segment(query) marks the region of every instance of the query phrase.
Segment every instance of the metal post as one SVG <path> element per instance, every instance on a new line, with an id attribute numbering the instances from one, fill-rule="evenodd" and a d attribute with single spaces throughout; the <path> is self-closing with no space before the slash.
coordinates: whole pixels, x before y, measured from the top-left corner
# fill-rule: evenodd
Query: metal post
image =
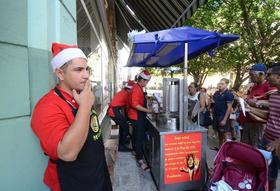
<path id="1" fill-rule="evenodd" d="M 188 130 L 187 115 L 188 117 L 188 91 L 187 87 L 188 87 L 187 77 L 188 57 L 188 43 L 185 43 L 185 48 L 184 65 L 184 77 L 183 92 L 183 96 L 184 94 L 183 99 L 183 130 L 184 132 Z"/>

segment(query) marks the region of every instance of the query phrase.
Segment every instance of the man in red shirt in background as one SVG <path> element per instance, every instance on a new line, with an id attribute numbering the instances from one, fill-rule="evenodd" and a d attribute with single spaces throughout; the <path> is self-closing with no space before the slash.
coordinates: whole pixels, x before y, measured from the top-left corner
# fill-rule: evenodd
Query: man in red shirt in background
<path id="1" fill-rule="evenodd" d="M 266 81 L 266 77 L 267 67 L 263 64 L 254 64 L 250 69 L 249 74 L 251 82 L 255 84 L 250 88 L 247 94 L 246 100 L 248 104 L 254 107 L 258 106 L 256 105 L 257 97 L 261 97 L 260 100 L 266 100 L 269 98 L 265 94 L 274 88 L 271 87 L 268 81 Z M 243 127 L 243 131 L 241 139 L 241 142 L 257 147 L 260 140 L 261 139 L 264 126 L 264 124 L 259 122 L 252 119 L 248 113 L 247 112 L 246 117 L 241 113 L 238 120 L 239 124 Z"/>
<path id="2" fill-rule="evenodd" d="M 44 176 L 44 183 L 53 191 L 84 191 L 88 190 L 93 191 L 112 191 L 112 187 L 105 158 L 103 141 L 100 127 L 96 113 L 92 109 L 95 99 L 91 90 L 91 86 L 89 78 L 89 68 L 87 65 L 87 59 L 83 52 L 76 46 L 53 43 L 52 48 L 53 58 L 51 62 L 53 70 L 59 81 L 58 85 L 39 100 L 32 114 L 31 127 L 34 132 L 39 139 L 42 148 L 44 152 L 49 158 L 48 164 Z"/>
<path id="3" fill-rule="evenodd" d="M 144 170 L 149 170 L 149 168 L 145 162 L 144 159 L 143 149 L 147 124 L 146 114 L 152 112 L 152 110 L 147 108 L 145 95 L 143 89 L 148 83 L 151 78 L 151 76 L 148 71 L 144 71 L 137 75 L 137 83 L 133 85 L 130 98 L 129 101 L 129 105 L 128 116 L 131 122 L 132 122 L 133 130 L 133 148 L 136 154 L 136 160 L 139 167 Z"/>
<path id="4" fill-rule="evenodd" d="M 128 144 L 130 140 L 129 139 L 129 127 L 127 121 L 128 117 L 127 115 L 127 111 L 129 104 L 129 94 L 134 83 L 133 81 L 129 80 L 123 89 L 114 95 L 114 96 L 111 103 L 110 103 L 108 111 L 108 115 L 112 118 L 117 125 L 119 125 L 119 146 L 118 150 L 122 152 L 129 152 L 132 150 L 125 144 Z"/>

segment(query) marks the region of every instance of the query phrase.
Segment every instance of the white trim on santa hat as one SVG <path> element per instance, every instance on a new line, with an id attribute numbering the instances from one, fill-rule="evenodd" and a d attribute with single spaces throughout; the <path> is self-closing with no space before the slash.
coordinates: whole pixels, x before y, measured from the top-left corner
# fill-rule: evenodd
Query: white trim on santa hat
<path id="1" fill-rule="evenodd" d="M 129 86 L 127 83 L 125 86 L 125 88 L 127 88 L 131 89 L 132 87 L 133 86 Z"/>
<path id="2" fill-rule="evenodd" d="M 51 62 L 51 63 L 53 70 L 54 72 L 56 68 L 59 68 L 69 61 L 75 58 L 83 58 L 87 60 L 87 58 L 81 49 L 77 48 L 67 48 L 61 51 L 55 56 L 53 58 Z"/>
<path id="3" fill-rule="evenodd" d="M 144 79 L 149 81 L 151 79 L 151 75 L 146 75 L 145 72 L 142 72 L 138 75 Z"/>

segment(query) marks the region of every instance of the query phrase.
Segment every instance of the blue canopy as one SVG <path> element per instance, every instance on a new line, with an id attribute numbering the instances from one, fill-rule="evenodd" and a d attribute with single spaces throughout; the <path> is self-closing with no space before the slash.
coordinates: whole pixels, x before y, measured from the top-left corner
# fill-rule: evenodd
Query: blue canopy
<path id="1" fill-rule="evenodd" d="M 134 37 L 133 44 L 128 61 L 127 66 L 130 67 L 136 66 L 137 67 L 165 67 L 181 63 L 184 61 L 185 47 L 185 43 L 188 43 L 188 58 L 189 60 L 196 57 L 201 54 L 218 47 L 222 45 L 239 39 L 239 35 L 227 35 L 200 29 L 189 27 L 179 27 L 170 29 L 159 31 L 136 35 Z"/>

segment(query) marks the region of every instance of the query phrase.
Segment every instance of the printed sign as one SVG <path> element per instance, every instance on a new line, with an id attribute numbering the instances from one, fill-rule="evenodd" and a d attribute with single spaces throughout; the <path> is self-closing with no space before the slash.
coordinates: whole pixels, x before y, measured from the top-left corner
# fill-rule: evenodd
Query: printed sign
<path id="1" fill-rule="evenodd" d="M 200 180 L 201 176 L 201 164 L 202 142 L 202 133 L 198 132 L 193 133 L 189 133 L 166 135 L 164 137 L 164 183 L 167 184 L 179 183 L 180 182 L 196 181 Z"/>

